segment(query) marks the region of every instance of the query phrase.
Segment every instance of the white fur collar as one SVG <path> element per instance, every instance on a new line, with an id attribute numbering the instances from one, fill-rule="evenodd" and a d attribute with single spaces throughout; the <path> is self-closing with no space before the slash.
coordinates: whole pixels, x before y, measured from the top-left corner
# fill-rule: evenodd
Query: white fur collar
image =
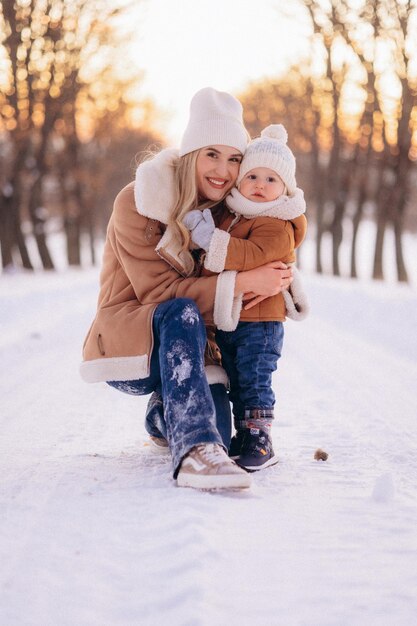
<path id="1" fill-rule="evenodd" d="M 257 203 L 246 198 L 234 187 L 226 198 L 226 204 L 232 211 L 249 219 L 260 217 L 273 217 L 285 220 L 291 220 L 303 214 L 306 209 L 303 190 L 297 188 L 293 196 L 288 196 L 284 195 L 273 201 L 262 203 Z"/>
<path id="2" fill-rule="evenodd" d="M 173 267 L 185 276 L 190 275 L 194 269 L 194 263 L 191 257 L 182 251 L 180 242 L 169 222 L 175 200 L 175 166 L 178 159 L 178 149 L 168 148 L 161 151 L 153 158 L 140 164 L 137 169 L 134 187 L 134 194 L 136 209 L 140 215 L 156 220 L 168 226 L 156 247 L 156 252 Z"/>
<path id="3" fill-rule="evenodd" d="M 135 205 L 138 212 L 142 215 L 159 221 L 165 224 L 169 223 L 175 197 L 175 180 L 174 169 L 179 157 L 178 150 L 173 148 L 169 148 L 161 151 L 153 158 L 140 164 L 136 172 L 134 188 Z"/>

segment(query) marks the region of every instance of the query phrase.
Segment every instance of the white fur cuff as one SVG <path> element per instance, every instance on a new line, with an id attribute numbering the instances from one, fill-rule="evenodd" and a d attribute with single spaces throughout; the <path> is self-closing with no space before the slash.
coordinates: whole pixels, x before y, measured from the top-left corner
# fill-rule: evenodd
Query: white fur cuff
<path id="1" fill-rule="evenodd" d="M 81 362 L 80 373 L 81 377 L 85 382 L 90 383 L 113 381 L 121 381 L 141 379 L 149 376 L 149 364 L 148 354 L 130 357 L 121 357 L 103 358 Z"/>
<path id="2" fill-rule="evenodd" d="M 300 274 L 298 270 L 293 265 L 294 278 L 288 290 L 284 290 L 283 294 L 286 306 L 286 316 L 295 321 L 301 321 L 305 319 L 309 313 L 310 308 L 307 297 L 304 291 Z"/>
<path id="3" fill-rule="evenodd" d="M 218 273 L 222 272 L 225 268 L 228 246 L 230 238 L 230 234 L 227 232 L 216 228 L 213 233 L 204 263 L 205 268 L 213 272 Z"/>
<path id="4" fill-rule="evenodd" d="M 239 321 L 242 304 L 242 293 L 235 297 L 234 292 L 237 272 L 233 271 L 227 271 L 219 274 L 217 281 L 213 315 L 214 323 L 220 330 L 229 331 L 235 330 Z"/>
<path id="5" fill-rule="evenodd" d="M 223 384 L 228 389 L 229 382 L 228 377 L 225 370 L 219 365 L 205 365 L 205 370 L 207 381 L 209 385 L 218 384 Z"/>

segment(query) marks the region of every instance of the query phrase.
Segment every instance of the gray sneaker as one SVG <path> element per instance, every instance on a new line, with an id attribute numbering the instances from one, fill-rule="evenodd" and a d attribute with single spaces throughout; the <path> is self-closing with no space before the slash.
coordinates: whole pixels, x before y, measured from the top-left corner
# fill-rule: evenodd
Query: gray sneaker
<path id="1" fill-rule="evenodd" d="M 183 460 L 177 478 L 177 484 L 181 487 L 190 487 L 200 489 L 212 490 L 217 489 L 241 489 L 250 487 L 252 481 L 251 477 L 248 473 L 237 466 L 235 462 L 230 459 L 227 454 L 221 446 L 217 444 L 210 443 L 208 444 L 201 444 L 194 447 Z"/>

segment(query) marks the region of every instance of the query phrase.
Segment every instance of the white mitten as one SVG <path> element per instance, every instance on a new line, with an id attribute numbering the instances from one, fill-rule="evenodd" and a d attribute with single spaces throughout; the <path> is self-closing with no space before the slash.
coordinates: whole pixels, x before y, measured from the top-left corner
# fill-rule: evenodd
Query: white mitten
<path id="1" fill-rule="evenodd" d="M 188 230 L 192 231 L 203 218 L 203 212 L 199 210 L 191 210 L 184 216 L 183 221 L 182 219 L 184 225 Z"/>

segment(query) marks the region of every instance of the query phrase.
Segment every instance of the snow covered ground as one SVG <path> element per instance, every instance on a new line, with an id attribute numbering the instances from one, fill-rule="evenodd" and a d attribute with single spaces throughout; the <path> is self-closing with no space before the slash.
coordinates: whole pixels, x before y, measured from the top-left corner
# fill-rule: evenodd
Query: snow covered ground
<path id="1" fill-rule="evenodd" d="M 0 277 L 1 448 L 0 453 L 0 624 L 6 626 L 260 626 L 399 626 L 417 623 L 417 288 L 306 275 L 306 283 L 312 303 L 312 316 L 301 324 L 287 322 L 285 352 L 275 379 L 279 416 L 272 431 L 281 463 L 254 476 L 252 492 L 215 494 L 176 488 L 167 460 L 151 454 L 142 422 L 146 400 L 125 396 L 105 385 L 85 385 L 78 376 L 81 343 L 94 311 L 97 292 L 97 272 L 66 272 L 50 275 Z M 313 454 L 319 446 L 330 454 L 327 462 L 314 461 Z"/>

